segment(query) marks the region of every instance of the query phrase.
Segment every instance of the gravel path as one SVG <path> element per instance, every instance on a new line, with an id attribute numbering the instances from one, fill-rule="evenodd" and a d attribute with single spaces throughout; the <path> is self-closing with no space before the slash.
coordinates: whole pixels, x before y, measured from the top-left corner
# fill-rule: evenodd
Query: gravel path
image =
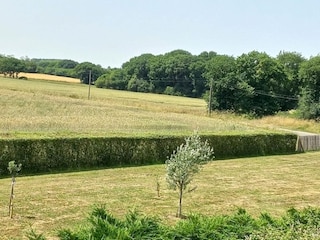
<path id="1" fill-rule="evenodd" d="M 286 129 L 281 129 L 283 128 L 279 129 L 280 130 L 290 132 L 295 134 L 299 136 L 316 136 L 320 134 L 306 132 L 302 131 L 298 131 Z"/>

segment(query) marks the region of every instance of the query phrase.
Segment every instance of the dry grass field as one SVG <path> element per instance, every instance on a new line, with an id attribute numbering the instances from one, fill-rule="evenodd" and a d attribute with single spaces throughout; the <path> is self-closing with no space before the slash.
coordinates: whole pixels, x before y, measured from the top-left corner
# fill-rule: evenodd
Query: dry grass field
<path id="1" fill-rule="evenodd" d="M 101 89 L 92 86 L 90 100 L 88 100 L 88 86 L 81 84 L 62 81 L 34 80 L 9 79 L 0 77 L 0 112 L 0 138 L 73 136 L 86 135 L 102 136 L 109 135 L 138 135 L 189 134 L 196 130 L 201 134 L 209 133 L 222 134 L 231 134 L 270 131 L 277 131 L 279 127 L 283 128 L 320 133 L 320 125 L 312 121 L 300 120 L 287 116 L 272 116 L 254 120 L 226 113 L 214 113 L 208 118 L 205 100 L 173 96 Z"/>
<path id="2" fill-rule="evenodd" d="M 260 131 L 265 131 L 239 117 L 233 117 L 229 114 L 214 114 L 210 117 L 207 116 L 205 100 L 181 97 L 101 89 L 91 87 L 91 97 L 88 101 L 88 86 L 86 85 L 54 81 L 10 79 L 6 78 L 0 78 L 1 89 L 0 108 L 0 137 L 4 138 L 21 137 L 39 137 L 93 135 L 97 136 L 114 135 L 128 135 L 191 134 L 195 129 L 200 133 L 249 133 Z"/>
<path id="3" fill-rule="evenodd" d="M 39 233 L 43 233 L 53 239 L 58 229 L 69 227 L 74 228 L 80 225 L 94 205 L 105 205 L 110 212 L 117 217 L 123 217 L 128 210 L 136 209 L 146 214 L 160 217 L 166 223 L 174 223 L 178 202 L 178 193 L 167 189 L 164 164 L 142 167 L 120 168 L 81 172 L 35 176 L 21 176 L 17 178 L 14 203 L 14 219 L 8 219 L 8 205 L 11 182 L 10 178 L 0 179 L 0 230 L 2 239 L 8 239 L 13 236 L 20 240 L 25 233 L 32 228 Z M 183 202 L 183 209 L 185 214 L 193 212 L 210 215 L 217 214 L 228 214 L 235 211 L 237 207 L 245 208 L 250 214 L 257 216 L 262 212 L 268 212 L 274 216 L 283 215 L 291 206 L 299 209 L 309 206 L 319 206 L 320 196 L 319 151 L 294 155 L 236 159 L 232 160 L 214 161 L 204 166 L 203 170 L 195 177 L 191 187 L 197 186 L 196 190 L 190 193 L 186 193 Z M 158 198 L 156 188 L 158 180 L 160 184 L 160 196 Z"/>

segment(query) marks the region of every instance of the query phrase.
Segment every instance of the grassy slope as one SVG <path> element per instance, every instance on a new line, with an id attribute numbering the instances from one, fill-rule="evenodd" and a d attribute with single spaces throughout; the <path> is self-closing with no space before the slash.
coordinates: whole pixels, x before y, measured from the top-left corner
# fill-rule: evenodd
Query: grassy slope
<path id="1" fill-rule="evenodd" d="M 57 81 L 29 80 L 21 80 L 4 78 L 0 78 L 0 113 L 0 137 L 6 138 L 13 137 L 43 137 L 79 135 L 99 135 L 166 134 L 189 134 L 196 129 L 201 133 L 248 133 L 266 130 L 274 130 L 280 127 L 290 129 L 320 133 L 320 125 L 313 121 L 299 120 L 289 116 L 275 116 L 267 117 L 257 120 L 250 120 L 229 114 L 213 113 L 210 119 L 206 113 L 206 104 L 203 100 L 198 99 L 152 94 L 139 93 L 91 88 L 91 99 L 88 101 L 88 86 L 80 84 Z"/>
<path id="2" fill-rule="evenodd" d="M 55 230 L 64 227 L 75 227 L 83 220 L 94 204 L 104 204 L 116 217 L 121 217 L 130 209 L 135 208 L 146 214 L 157 215 L 165 222 L 172 223 L 176 220 L 175 215 L 178 202 L 178 193 L 167 189 L 165 181 L 165 169 L 163 165 L 155 165 L 153 166 L 110 169 L 84 172 L 18 177 L 15 189 L 14 210 L 14 217 L 11 221 L 7 216 L 7 207 L 10 190 L 10 178 L 0 179 L 0 232 L 6 237 L 21 237 L 31 226 L 39 232 L 44 232 L 50 236 L 54 236 Z M 319 205 L 320 191 L 319 193 L 320 178 L 318 166 L 319 152 L 284 156 L 278 156 L 217 161 L 209 163 L 196 177 L 191 187 L 197 186 L 196 190 L 191 193 L 186 193 L 183 204 L 184 213 L 196 212 L 210 215 L 214 214 L 229 213 L 240 207 L 245 208 L 251 214 L 256 216 L 261 212 L 266 211 L 276 216 L 282 215 L 290 207 L 300 208 Z M 156 193 L 157 180 L 160 184 L 160 198 Z"/>
<path id="3" fill-rule="evenodd" d="M 138 134 L 142 135 L 151 134 L 155 135 L 164 134 L 189 134 L 196 130 L 202 133 L 237 133 L 241 132 L 250 133 L 259 131 L 256 126 L 252 125 L 240 118 L 232 117 L 226 114 L 214 114 L 210 119 L 206 113 L 206 104 L 203 100 L 188 98 L 155 94 L 136 93 L 132 92 L 91 88 L 91 99 L 88 101 L 88 86 L 85 85 L 51 81 L 6 79 L 0 78 L 1 89 L 0 108 L 0 137 L 6 138 L 15 137 L 37 137 L 93 135 L 127 135 Z"/>

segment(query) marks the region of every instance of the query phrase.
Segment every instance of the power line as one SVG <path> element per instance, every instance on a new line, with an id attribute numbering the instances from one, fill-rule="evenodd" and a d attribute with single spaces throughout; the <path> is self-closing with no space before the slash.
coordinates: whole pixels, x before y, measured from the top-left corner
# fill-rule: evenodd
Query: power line
<path id="1" fill-rule="evenodd" d="M 260 90 L 255 90 L 254 92 L 259 95 L 270 96 L 270 97 L 284 99 L 297 101 L 300 99 L 296 97 L 292 97 L 287 95 L 279 94 L 275 94 L 275 93 L 273 94 L 264 92 Z"/>

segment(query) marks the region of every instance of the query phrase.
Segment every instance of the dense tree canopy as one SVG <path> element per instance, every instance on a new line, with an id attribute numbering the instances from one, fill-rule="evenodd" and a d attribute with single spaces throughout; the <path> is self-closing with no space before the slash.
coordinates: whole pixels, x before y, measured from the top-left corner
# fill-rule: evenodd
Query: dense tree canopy
<path id="1" fill-rule="evenodd" d="M 294 52 L 287 52 L 281 51 L 277 57 L 277 59 L 283 68 L 287 79 L 284 91 L 284 93 L 287 97 L 288 98 L 284 100 L 286 105 L 286 109 L 295 109 L 298 105 L 298 99 L 302 89 L 304 86 L 299 76 L 299 72 L 301 64 L 307 60 L 301 56 L 301 54 Z"/>
<path id="2" fill-rule="evenodd" d="M 244 54 L 237 58 L 236 63 L 236 72 L 238 76 L 241 76 L 242 80 L 254 89 L 254 94 L 249 97 L 246 103 L 242 106 L 241 111 L 245 113 L 249 113 L 258 116 L 268 115 L 273 114 L 285 107 L 281 96 L 283 93 L 286 80 L 286 76 L 282 67 L 276 60 L 265 53 L 261 53 L 254 51 L 247 54 Z"/>
<path id="3" fill-rule="evenodd" d="M 122 69 L 116 68 L 114 69 L 107 69 L 105 73 L 98 78 L 95 82 L 95 86 L 99 88 L 104 88 L 122 90 L 126 90 L 128 82 L 124 76 L 124 71 L 123 73 Z"/>
<path id="4" fill-rule="evenodd" d="M 10 56 L 1 56 L 0 59 L 0 73 L 2 73 L 5 77 L 8 76 L 13 78 L 17 78 L 19 73 L 25 71 L 26 67 L 26 65 L 24 61 L 22 60 L 20 60 Z"/>
<path id="5" fill-rule="evenodd" d="M 313 57 L 309 60 L 302 63 L 300 71 L 300 78 L 304 87 L 303 90 L 303 95 L 300 101 L 300 110 L 304 118 L 320 120 L 320 55 Z"/>
<path id="6" fill-rule="evenodd" d="M 94 83 L 105 71 L 100 65 L 96 65 L 92 63 L 88 62 L 84 62 L 79 64 L 74 68 L 74 70 L 75 76 L 80 79 L 81 83 L 88 84 L 89 84 L 90 76 L 91 78 L 91 83 Z M 90 74 L 91 71 L 91 75 Z"/>

